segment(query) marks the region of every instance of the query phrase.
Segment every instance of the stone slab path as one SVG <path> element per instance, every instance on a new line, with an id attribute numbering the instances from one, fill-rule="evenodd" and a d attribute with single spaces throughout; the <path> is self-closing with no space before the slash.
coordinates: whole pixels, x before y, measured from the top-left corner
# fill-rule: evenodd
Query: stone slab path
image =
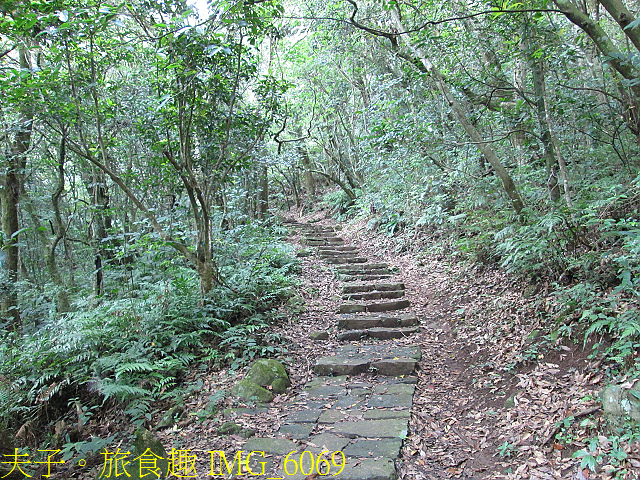
<path id="1" fill-rule="evenodd" d="M 333 228 L 290 222 L 287 227 L 302 234 L 302 244 L 315 250 L 319 257 L 334 269 L 342 284 L 343 303 L 332 318 L 327 318 L 327 329 L 337 326 L 341 331 L 336 338 L 344 343 L 319 359 L 314 366 L 315 378 L 305 384 L 299 395 L 290 401 L 287 408 L 290 412 L 274 438 L 251 438 L 244 445 L 244 452 L 265 452 L 251 456 L 247 469 L 265 479 L 313 479 L 327 476 L 347 480 L 393 480 L 397 478 L 395 462 L 399 456 L 403 439 L 407 436 L 409 420 L 417 376 L 413 375 L 421 355 L 419 347 L 398 344 L 396 339 L 408 337 L 419 331 L 419 319 L 409 311 L 411 304 L 405 297 L 405 287 L 402 282 L 385 280 L 392 276 L 392 269 L 385 263 L 371 263 L 337 235 Z M 245 409 L 240 414 L 251 414 Z"/>

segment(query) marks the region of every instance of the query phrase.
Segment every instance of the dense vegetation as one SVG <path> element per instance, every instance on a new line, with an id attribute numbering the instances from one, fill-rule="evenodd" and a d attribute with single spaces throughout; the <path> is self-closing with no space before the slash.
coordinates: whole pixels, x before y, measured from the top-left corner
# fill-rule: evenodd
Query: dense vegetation
<path id="1" fill-rule="evenodd" d="M 640 253 L 638 162 L 640 126 L 640 20 L 635 7 L 616 0 L 398 2 L 394 0 L 315 2 L 211 1 L 208 16 L 199 17 L 184 1 L 14 0 L 0 4 L 0 128 L 2 251 L 2 343 L 0 347 L 0 429 L 24 444 L 73 446 L 79 438 L 56 439 L 54 426 L 71 408 L 89 417 L 97 405 L 120 404 L 135 423 L 149 416 L 151 405 L 198 386 L 184 384 L 183 372 L 198 365 L 234 364 L 278 350 L 266 329 L 275 307 L 288 296 L 295 264 L 278 238 L 282 233 L 268 208 L 312 208 L 319 194 L 339 218 L 368 218 L 370 227 L 394 236 L 401 231 L 430 240 L 427 254 L 447 255 L 511 272 L 530 281 L 532 294 L 552 292 L 556 301 L 544 314 L 549 334 L 595 340 L 595 354 L 606 355 L 611 377 L 638 377 Z"/>

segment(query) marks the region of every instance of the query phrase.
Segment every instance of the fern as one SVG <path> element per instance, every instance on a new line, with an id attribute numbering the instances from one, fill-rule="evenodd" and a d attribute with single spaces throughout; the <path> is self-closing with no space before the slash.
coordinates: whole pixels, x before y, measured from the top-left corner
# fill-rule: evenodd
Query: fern
<path id="1" fill-rule="evenodd" d="M 136 373 L 143 372 L 154 372 L 158 368 L 146 362 L 136 362 L 134 363 L 127 363 L 118 365 L 115 370 L 115 379 L 117 380 L 124 374 Z"/>
<path id="2" fill-rule="evenodd" d="M 121 384 L 110 381 L 103 382 L 100 390 L 106 401 L 110 398 L 115 397 L 121 401 L 150 396 L 152 392 L 142 388 L 129 385 Z"/>

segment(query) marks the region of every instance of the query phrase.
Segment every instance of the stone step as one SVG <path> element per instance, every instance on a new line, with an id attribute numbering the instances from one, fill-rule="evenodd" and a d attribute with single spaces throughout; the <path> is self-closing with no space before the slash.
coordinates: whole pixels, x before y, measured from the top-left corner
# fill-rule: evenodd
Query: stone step
<path id="1" fill-rule="evenodd" d="M 373 270 L 384 269 L 388 269 L 388 263 L 369 263 L 367 264 L 362 264 L 346 265 L 335 268 L 341 273 L 349 273 L 352 271 L 359 273 L 365 273 Z"/>
<path id="2" fill-rule="evenodd" d="M 395 316 L 391 315 L 340 315 L 338 318 L 338 327 L 347 330 L 365 330 L 369 328 L 382 327 L 389 328 L 410 327 L 420 324 L 417 316 L 411 313 Z"/>
<path id="3" fill-rule="evenodd" d="M 356 251 L 351 251 L 329 250 L 324 250 L 318 249 L 318 255 L 322 257 L 331 256 L 337 256 L 343 258 L 347 258 L 356 257 L 361 254 Z"/>
<path id="4" fill-rule="evenodd" d="M 356 341 L 367 337 L 373 339 L 383 340 L 399 338 L 403 338 L 419 332 L 420 328 L 417 327 L 393 328 L 375 327 L 370 329 L 360 330 L 348 330 L 337 334 L 337 339 L 340 341 Z"/>
<path id="5" fill-rule="evenodd" d="M 317 377 L 307 383 L 299 395 L 287 402 L 286 408 L 289 413 L 276 433 L 275 438 L 253 437 L 245 442 L 243 448 L 247 471 L 255 472 L 256 478 L 274 478 L 296 480 L 327 477 L 342 480 L 397 480 L 397 474 L 394 462 L 400 455 L 403 439 L 407 435 L 417 378 L 412 376 L 394 378 L 377 376 L 370 379 L 340 377 Z M 324 465 L 322 477 L 314 474 L 314 462 L 324 451 L 324 458 L 330 458 Z M 218 457 L 215 472 L 222 476 L 227 470 Z M 335 455 L 333 464 L 330 456 L 335 452 L 342 452 Z M 285 471 L 284 458 L 289 455 Z M 255 451 L 258 455 L 248 455 Z M 302 451 L 309 452 L 301 456 Z"/>
<path id="6" fill-rule="evenodd" d="M 344 294 L 348 294 L 361 292 L 382 291 L 386 291 L 405 290 L 405 285 L 401 282 L 396 282 L 394 283 L 367 283 L 355 284 L 343 285 L 342 290 Z"/>
<path id="7" fill-rule="evenodd" d="M 357 247 L 346 245 L 336 245 L 334 246 L 322 246 L 318 247 L 318 251 L 319 253 L 328 251 L 347 252 L 355 252 L 357 251 Z"/>
<path id="8" fill-rule="evenodd" d="M 383 274 L 377 273 L 379 274 L 361 274 L 357 275 L 349 274 L 342 274 L 338 275 L 338 280 L 345 282 L 349 282 L 360 281 L 358 282 L 369 281 L 384 280 L 392 277 L 391 273 Z"/>
<path id="9" fill-rule="evenodd" d="M 343 300 L 352 300 L 354 301 L 363 300 L 395 299 L 402 298 L 405 294 L 405 290 L 396 290 L 394 291 L 381 291 L 361 292 L 345 294 L 343 296 Z"/>
<path id="10" fill-rule="evenodd" d="M 336 355 L 319 358 L 314 368 L 314 372 L 319 375 L 356 375 L 366 373 L 372 373 L 385 376 L 395 376 L 410 375 L 414 372 L 421 355 L 419 347 L 398 347 L 394 345 L 376 344 L 378 345 L 348 345 L 341 347 L 336 351 Z"/>
<path id="11" fill-rule="evenodd" d="M 353 313 L 376 312 L 381 312 L 398 310 L 410 307 L 411 304 L 409 300 L 403 299 L 405 300 L 398 300 L 389 302 L 385 302 L 368 304 L 344 304 L 340 305 L 338 313 L 344 314 Z"/>
<path id="12" fill-rule="evenodd" d="M 327 241 L 340 240 L 344 241 L 343 240 L 342 238 L 332 233 L 333 234 L 328 234 L 324 235 L 320 234 L 307 235 L 303 238 L 308 241 L 311 240 L 311 241 L 315 240 L 320 241 L 326 240 Z"/>
<path id="13" fill-rule="evenodd" d="M 328 238 L 332 238 L 338 236 L 333 232 L 328 232 L 302 231 L 300 233 L 303 238 L 317 238 L 321 239 Z"/>
<path id="14" fill-rule="evenodd" d="M 332 237 L 334 238 L 320 239 L 316 238 L 312 239 L 302 239 L 302 243 L 308 246 L 312 246 L 335 245 L 339 245 L 344 244 L 344 240 L 339 237 Z"/>
<path id="15" fill-rule="evenodd" d="M 335 256 L 320 256 L 323 260 L 330 264 L 337 265 L 346 264 L 361 263 L 365 263 L 369 260 L 365 257 L 353 257 L 343 258 Z"/>
<path id="16" fill-rule="evenodd" d="M 388 268 L 384 267 L 372 267 L 369 265 L 379 265 L 377 264 L 369 264 L 365 263 L 363 264 L 357 264 L 341 265 L 336 267 L 339 274 L 348 275 L 390 275 L 391 273 Z"/>
<path id="17" fill-rule="evenodd" d="M 318 256 L 322 259 L 329 258 L 336 258 L 347 261 L 350 259 L 356 259 L 361 258 L 357 252 L 337 252 L 328 254 L 326 253 L 318 252 Z M 350 263 L 358 263 L 356 260 Z"/>
<path id="18" fill-rule="evenodd" d="M 341 315 L 338 319 L 338 327 L 347 330 L 355 329 L 362 330 L 379 327 L 392 328 L 407 327 L 419 325 L 419 321 L 416 315 L 412 314 L 404 314 L 395 316 L 382 314 L 384 315 Z"/>

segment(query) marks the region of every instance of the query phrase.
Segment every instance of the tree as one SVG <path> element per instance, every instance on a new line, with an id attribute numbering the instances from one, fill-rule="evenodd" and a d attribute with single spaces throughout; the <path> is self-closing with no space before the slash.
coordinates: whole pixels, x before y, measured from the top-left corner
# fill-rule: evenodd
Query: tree
<path id="1" fill-rule="evenodd" d="M 482 137 L 480 133 L 470 120 L 462 105 L 448 85 L 446 79 L 434 64 L 419 47 L 413 44 L 407 29 L 404 25 L 399 5 L 395 5 L 389 12 L 396 31 L 383 31 L 368 27 L 360 23 L 356 18 L 358 11 L 358 7 L 355 1 L 349 0 L 353 8 L 350 21 L 356 27 L 369 33 L 387 38 L 392 49 L 403 59 L 422 72 L 430 75 L 439 91 L 452 110 L 455 117 L 470 138 L 490 164 L 500 179 L 504 189 L 511 202 L 512 206 L 517 213 L 521 212 L 524 207 L 524 202 L 518 191 L 514 182 L 509 173 L 490 146 Z M 398 42 L 398 36 L 403 42 L 409 51 L 403 51 Z"/>
<path id="2" fill-rule="evenodd" d="M 99 231 L 96 237 L 101 245 L 109 225 L 102 229 L 106 200 L 104 175 L 117 186 L 145 217 L 162 242 L 180 252 L 196 269 L 200 278 L 202 295 L 206 296 L 216 283 L 223 283 L 213 259 L 212 230 L 212 212 L 221 188 L 234 170 L 246 165 L 269 125 L 270 117 L 277 103 L 272 97 L 282 93 L 284 87 L 270 77 L 257 79 L 256 57 L 250 49 L 271 26 L 268 19 L 281 12 L 276 2 L 262 2 L 259 6 L 240 3 L 231 5 L 218 21 L 210 20 L 199 26 L 189 25 L 190 12 L 182 3 L 176 3 L 176 15 L 169 21 L 161 22 L 162 12 L 149 12 L 159 21 L 152 25 L 141 15 L 122 6 L 81 8 L 67 12 L 70 24 L 61 26 L 57 47 L 58 59 L 66 66 L 68 93 L 73 110 L 67 118 L 71 125 L 67 141 L 69 149 L 92 165 L 89 185 L 96 204 Z M 142 138 L 146 143 L 146 159 L 157 172 L 145 187 L 159 189 L 169 195 L 187 197 L 195 234 L 188 228 L 176 229 L 165 223 L 157 212 L 154 198 L 148 203 L 142 198 L 137 177 L 139 166 L 124 163 L 118 157 Z M 140 103 L 125 101 L 126 86 L 117 79 L 132 73 L 145 79 L 146 84 L 133 93 Z M 252 86 L 261 102 L 259 108 L 243 103 L 242 90 Z M 132 52 L 122 47 L 133 35 L 141 41 L 140 51 Z M 134 72 L 127 72 L 130 67 L 117 65 L 123 60 L 133 61 L 133 56 L 138 56 Z M 117 18 L 126 11 L 135 20 L 126 25 Z M 62 127 L 50 125 L 58 136 Z"/>

